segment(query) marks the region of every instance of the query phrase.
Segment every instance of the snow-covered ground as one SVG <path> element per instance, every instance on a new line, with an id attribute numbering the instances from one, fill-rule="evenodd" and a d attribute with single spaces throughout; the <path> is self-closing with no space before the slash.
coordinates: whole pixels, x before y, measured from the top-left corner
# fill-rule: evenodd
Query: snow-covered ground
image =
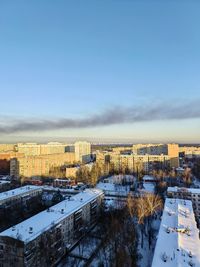
<path id="1" fill-rule="evenodd" d="M 159 217 L 152 221 L 152 230 L 154 238 L 153 238 L 152 242 L 151 247 L 149 247 L 148 238 L 149 237 L 144 235 L 143 249 L 141 246 L 141 235 L 140 233 L 139 239 L 138 250 L 139 254 L 140 252 L 141 258 L 138 263 L 140 267 L 151 267 L 155 247 L 158 233 L 159 231 L 161 221 Z"/>

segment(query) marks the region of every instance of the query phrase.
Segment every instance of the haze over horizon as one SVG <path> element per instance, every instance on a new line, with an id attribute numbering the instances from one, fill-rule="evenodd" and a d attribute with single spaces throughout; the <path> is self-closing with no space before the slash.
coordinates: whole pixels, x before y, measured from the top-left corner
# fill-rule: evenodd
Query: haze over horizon
<path id="1" fill-rule="evenodd" d="M 64 137 L 69 138 L 84 138 L 92 140 L 131 140 L 141 142 L 157 142 L 199 143 L 200 125 L 200 77 L 199 73 L 200 63 L 199 3 L 195 1 L 139 1 L 98 1 L 76 2 L 36 0 L 28 2 L 24 0 L 14 1 L 0 2 L 0 74 L 1 109 L 0 116 L 0 142 L 11 142 L 27 140 L 60 140 Z"/>

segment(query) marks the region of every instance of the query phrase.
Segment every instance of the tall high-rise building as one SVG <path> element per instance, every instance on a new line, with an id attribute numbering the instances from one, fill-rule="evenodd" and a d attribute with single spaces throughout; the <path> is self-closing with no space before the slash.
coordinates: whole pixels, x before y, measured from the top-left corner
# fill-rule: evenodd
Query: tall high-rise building
<path id="1" fill-rule="evenodd" d="M 91 144 L 88 142 L 84 141 L 80 141 L 75 143 L 75 160 L 78 162 L 85 163 L 90 161 L 91 159 Z"/>

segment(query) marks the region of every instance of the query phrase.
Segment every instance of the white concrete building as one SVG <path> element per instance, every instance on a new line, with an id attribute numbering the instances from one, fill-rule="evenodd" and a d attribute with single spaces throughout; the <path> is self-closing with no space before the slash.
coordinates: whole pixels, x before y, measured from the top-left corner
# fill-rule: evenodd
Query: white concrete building
<path id="1" fill-rule="evenodd" d="M 200 221 L 200 188 L 188 188 L 172 187 L 168 187 L 167 193 L 168 197 L 183 199 L 190 200 L 192 201 L 193 207 L 197 220 L 198 224 Z"/>
<path id="2" fill-rule="evenodd" d="M 19 203 L 23 203 L 27 198 L 30 199 L 30 198 L 35 197 L 42 194 L 42 187 L 30 185 L 28 185 L 26 186 L 20 187 L 15 189 L 0 193 L 0 207 L 7 207 L 16 206 L 18 202 Z"/>
<path id="3" fill-rule="evenodd" d="M 13 266 L 18 267 L 25 266 L 29 267 L 36 266 L 42 266 L 44 267 L 55 266 L 58 261 L 65 255 L 66 249 L 72 246 L 75 240 L 77 240 L 83 233 L 85 231 L 94 224 L 97 218 L 104 195 L 101 190 L 93 189 L 88 189 L 68 199 L 63 201 L 52 207 L 0 233 L 0 266 L 7 267 Z"/>
<path id="4" fill-rule="evenodd" d="M 166 199 L 160 228 L 158 236 L 155 250 L 152 265 L 152 267 L 159 267 L 163 266 L 168 267 L 200 267 L 200 248 L 199 231 L 197 227 L 194 215 L 192 206 L 192 202 L 187 200 L 173 199 Z"/>

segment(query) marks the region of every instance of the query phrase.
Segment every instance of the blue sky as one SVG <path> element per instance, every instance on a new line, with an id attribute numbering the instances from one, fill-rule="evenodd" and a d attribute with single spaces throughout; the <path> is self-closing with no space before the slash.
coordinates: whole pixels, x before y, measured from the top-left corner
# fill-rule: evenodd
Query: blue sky
<path id="1" fill-rule="evenodd" d="M 30 122 L 33 119 L 82 118 L 103 112 L 109 108 L 120 106 L 125 108 L 137 105 L 141 107 L 154 105 L 156 103 L 191 103 L 191 110 L 193 101 L 200 99 L 200 3 L 196 1 L 152 1 L 121 0 L 111 1 L 57 1 L 47 0 L 17 1 L 1 0 L 0 5 L 0 82 L 1 104 L 0 115 L 13 118 L 13 124 L 20 118 L 24 118 Z M 77 129 L 57 129 L 45 131 L 38 130 L 26 132 L 10 133 L 9 138 L 14 140 L 15 136 L 67 136 L 106 138 L 130 138 L 134 140 L 195 142 L 199 141 L 200 128 L 199 126 L 200 118 L 192 118 L 181 120 L 159 120 L 146 122 L 126 123 Z M 7 135 L 1 134 L 2 140 L 6 139 Z"/>

